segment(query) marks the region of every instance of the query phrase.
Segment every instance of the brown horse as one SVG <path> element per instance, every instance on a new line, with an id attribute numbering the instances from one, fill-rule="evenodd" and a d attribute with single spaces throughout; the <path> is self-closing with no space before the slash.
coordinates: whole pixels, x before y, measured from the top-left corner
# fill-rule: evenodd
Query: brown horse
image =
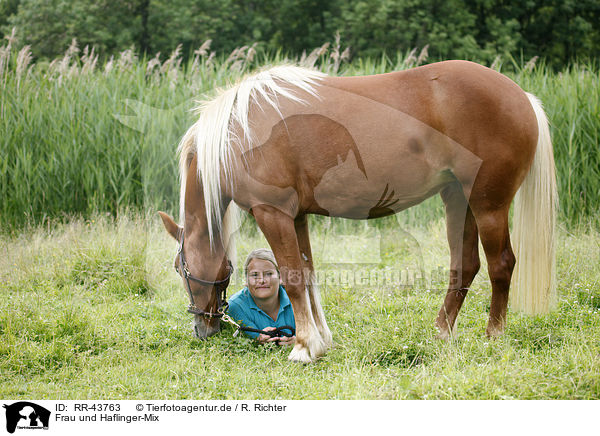
<path id="1" fill-rule="evenodd" d="M 308 363 L 325 354 L 332 338 L 321 307 L 314 276 L 307 218 L 309 213 L 356 219 L 369 219 L 396 213 L 440 192 L 446 209 L 451 263 L 450 287 L 436 320 L 440 338 L 449 337 L 469 287 L 480 266 L 478 248 L 479 237 L 487 257 L 492 294 L 487 336 L 499 336 L 505 327 L 511 277 L 516 263 L 513 308 L 535 313 L 548 310 L 554 290 L 554 226 L 557 197 L 553 156 L 547 120 L 538 100 L 503 75 L 479 65 L 462 61 L 447 61 L 400 72 L 362 77 L 328 77 L 321 73 L 292 66 L 275 67 L 250 76 L 203 105 L 198 121 L 190 128 L 180 143 L 181 199 L 182 228 L 161 212 L 167 231 L 180 242 L 181 254 L 175 262 L 184 270 L 184 282 L 194 308 L 197 335 L 204 338 L 218 331 L 221 301 L 217 288 L 226 286 L 228 237 L 237 206 L 253 215 L 277 258 L 297 322 L 297 341 L 289 359 Z M 509 232 L 509 208 L 518 190 L 514 216 L 516 259 L 512 249 Z"/>

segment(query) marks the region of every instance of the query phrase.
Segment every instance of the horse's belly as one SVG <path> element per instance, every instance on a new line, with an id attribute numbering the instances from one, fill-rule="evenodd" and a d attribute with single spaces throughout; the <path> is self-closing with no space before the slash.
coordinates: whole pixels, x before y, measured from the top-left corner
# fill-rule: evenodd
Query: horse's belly
<path id="1" fill-rule="evenodd" d="M 345 163 L 329 170 L 314 191 L 314 198 L 319 207 L 332 216 L 356 219 L 376 218 L 398 212 L 421 202 L 439 191 L 441 187 L 455 179 L 449 170 L 434 172 L 417 162 L 412 166 L 403 168 L 399 163 L 395 171 L 383 171 L 368 178 L 353 164 L 350 156 Z"/>

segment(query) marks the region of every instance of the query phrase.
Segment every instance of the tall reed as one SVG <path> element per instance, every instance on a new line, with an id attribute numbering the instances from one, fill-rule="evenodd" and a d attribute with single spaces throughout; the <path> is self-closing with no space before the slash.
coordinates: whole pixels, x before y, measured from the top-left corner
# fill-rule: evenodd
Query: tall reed
<path id="1" fill-rule="evenodd" d="M 338 37 L 332 47 L 326 44 L 298 60 L 289 59 L 281 52 L 269 54 L 257 52 L 255 46 L 240 47 L 226 57 L 210 51 L 211 42 L 207 41 L 195 51 L 189 62 L 182 62 L 180 46 L 167 57 L 140 58 L 132 48 L 100 64 L 93 48 L 84 47 L 82 51 L 74 40 L 63 56 L 51 62 L 32 64 L 28 46 L 18 50 L 14 33 L 0 49 L 0 212 L 2 228 L 9 229 L 71 214 L 87 215 L 99 211 L 116 214 L 125 209 L 165 209 L 175 212 L 178 198 L 178 180 L 175 151 L 180 136 L 193 121 L 195 101 L 236 80 L 247 72 L 268 64 L 296 62 L 333 74 L 348 75 L 381 73 L 416 66 L 427 61 L 427 48 L 374 59 L 356 59 L 349 63 L 349 47 L 343 47 Z M 596 216 L 600 209 L 600 91 L 597 65 L 574 65 L 555 75 L 541 63 L 530 62 L 507 71 L 523 88 L 538 95 L 545 104 L 552 127 L 560 190 L 562 219 L 570 223 Z M 439 201 L 434 200 L 403 214 L 401 220 L 418 223 L 442 216 L 443 212 Z M 507 68 L 497 61 L 495 68 Z"/>
<path id="2" fill-rule="evenodd" d="M 559 74 L 553 74 L 543 65 L 519 69 L 513 78 L 525 89 L 535 94 L 542 100 L 549 119 L 553 141 L 557 172 L 562 217 L 572 223 L 585 222 L 591 218 L 597 222 L 600 211 L 600 82 L 598 64 L 573 64 Z"/>

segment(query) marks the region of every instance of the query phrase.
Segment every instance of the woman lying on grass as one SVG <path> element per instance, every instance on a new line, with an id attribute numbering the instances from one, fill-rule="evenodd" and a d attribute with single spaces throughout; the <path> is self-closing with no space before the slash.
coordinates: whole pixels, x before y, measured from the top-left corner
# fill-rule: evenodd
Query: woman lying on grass
<path id="1" fill-rule="evenodd" d="M 281 282 L 279 270 L 273 253 L 266 249 L 255 249 L 248 255 L 244 267 L 246 279 L 246 287 L 229 298 L 229 316 L 238 321 L 245 327 L 265 331 L 272 331 L 285 326 L 295 328 L 295 321 L 291 303 Z M 274 337 L 265 334 L 243 330 L 248 337 L 255 338 L 261 343 L 275 342 L 280 345 L 290 345 L 295 343 L 295 336 L 287 337 L 282 334 Z M 290 332 L 286 328 L 283 332 Z"/>

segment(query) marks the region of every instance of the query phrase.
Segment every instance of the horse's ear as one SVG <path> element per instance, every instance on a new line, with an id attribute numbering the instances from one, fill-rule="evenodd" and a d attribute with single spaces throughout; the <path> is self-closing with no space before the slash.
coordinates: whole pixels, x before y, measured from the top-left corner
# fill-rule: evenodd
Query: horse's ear
<path id="1" fill-rule="evenodd" d="M 163 212 L 159 211 L 159 214 L 162 220 L 166 230 L 173 238 L 179 242 L 179 238 L 183 229 L 178 225 L 174 221 L 170 216 Z"/>

